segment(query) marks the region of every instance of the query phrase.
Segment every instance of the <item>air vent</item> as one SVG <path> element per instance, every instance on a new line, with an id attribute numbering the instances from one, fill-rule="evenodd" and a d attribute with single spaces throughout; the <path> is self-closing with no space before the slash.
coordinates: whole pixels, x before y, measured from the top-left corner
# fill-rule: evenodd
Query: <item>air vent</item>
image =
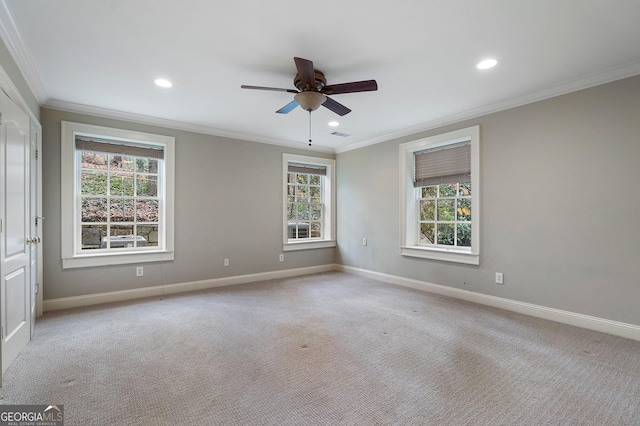
<path id="1" fill-rule="evenodd" d="M 342 132 L 336 131 L 332 132 L 329 134 L 341 137 L 347 137 L 351 136 L 350 134 Z"/>

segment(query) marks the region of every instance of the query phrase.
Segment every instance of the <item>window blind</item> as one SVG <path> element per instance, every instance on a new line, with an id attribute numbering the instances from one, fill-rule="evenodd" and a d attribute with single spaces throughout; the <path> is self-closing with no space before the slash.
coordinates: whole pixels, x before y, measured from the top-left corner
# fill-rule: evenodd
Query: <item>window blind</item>
<path id="1" fill-rule="evenodd" d="M 133 143 L 129 143 L 122 141 L 94 138 L 82 137 L 76 137 L 75 142 L 76 149 L 81 150 L 132 156 L 160 159 L 164 159 L 164 148 L 161 146 L 141 145 L 137 145 Z"/>
<path id="2" fill-rule="evenodd" d="M 288 163 L 288 171 L 295 173 L 301 173 L 321 175 L 326 176 L 327 172 L 326 166 L 315 165 L 305 164 L 292 163 Z"/>
<path id="3" fill-rule="evenodd" d="M 470 142 L 466 142 L 461 144 L 456 144 L 414 152 L 415 162 L 414 187 L 470 182 L 471 166 Z"/>

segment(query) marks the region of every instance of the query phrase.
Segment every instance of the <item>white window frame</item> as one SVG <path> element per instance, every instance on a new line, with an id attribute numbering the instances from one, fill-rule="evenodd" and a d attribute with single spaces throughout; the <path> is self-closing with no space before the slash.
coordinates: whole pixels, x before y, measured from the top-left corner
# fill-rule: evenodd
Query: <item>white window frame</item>
<path id="1" fill-rule="evenodd" d="M 61 227 L 62 261 L 63 269 L 167 261 L 174 260 L 174 204 L 175 172 L 175 138 L 166 136 L 72 122 L 62 121 L 61 126 Z M 75 139 L 77 135 L 104 138 L 158 146 L 163 145 L 165 157 L 163 163 L 164 179 L 160 196 L 161 200 L 162 236 L 156 248 L 141 250 L 119 250 L 115 252 L 102 251 L 95 253 L 81 250 L 80 226 L 79 191 L 80 168 L 76 159 Z"/>
<path id="2" fill-rule="evenodd" d="M 283 190 L 282 194 L 283 200 L 282 220 L 283 251 L 290 251 L 332 247 L 336 247 L 336 228 L 335 219 L 336 215 L 335 172 L 335 160 L 331 159 L 297 155 L 284 153 L 282 173 Z M 289 163 L 304 164 L 314 166 L 321 166 L 326 167 L 326 174 L 323 178 L 323 203 L 324 207 L 323 214 L 323 237 L 320 239 L 288 239 L 287 197 L 288 191 L 288 169 Z"/>
<path id="3" fill-rule="evenodd" d="M 476 265 L 480 264 L 480 139 L 480 126 L 475 126 L 458 130 L 402 144 L 399 146 L 400 172 L 400 251 L 402 256 L 430 259 Z M 415 161 L 414 153 L 423 150 L 456 144 L 470 141 L 471 163 L 471 202 L 472 208 L 471 227 L 471 247 L 457 247 L 427 246 L 419 244 L 419 189 L 413 186 Z"/>

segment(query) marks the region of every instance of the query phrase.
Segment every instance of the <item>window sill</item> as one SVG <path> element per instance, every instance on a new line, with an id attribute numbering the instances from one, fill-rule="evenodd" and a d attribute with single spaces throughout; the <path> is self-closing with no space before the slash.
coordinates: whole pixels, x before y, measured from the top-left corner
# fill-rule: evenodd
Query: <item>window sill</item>
<path id="1" fill-rule="evenodd" d="M 430 248 L 417 246 L 400 246 L 400 252 L 402 256 L 413 257 L 436 260 L 475 265 L 479 265 L 480 261 L 479 254 L 475 253 L 459 251 L 460 250 Z"/>
<path id="2" fill-rule="evenodd" d="M 145 252 L 106 253 L 85 255 L 78 255 L 74 257 L 66 258 L 62 258 L 62 269 L 82 268 L 89 267 L 108 266 L 129 264 L 138 263 L 161 262 L 174 260 L 174 251 L 158 251 L 150 252 Z"/>
<path id="3" fill-rule="evenodd" d="M 336 240 L 325 240 L 311 241 L 307 240 L 303 241 L 290 242 L 283 244 L 283 251 L 292 251 L 312 249 L 336 247 Z"/>

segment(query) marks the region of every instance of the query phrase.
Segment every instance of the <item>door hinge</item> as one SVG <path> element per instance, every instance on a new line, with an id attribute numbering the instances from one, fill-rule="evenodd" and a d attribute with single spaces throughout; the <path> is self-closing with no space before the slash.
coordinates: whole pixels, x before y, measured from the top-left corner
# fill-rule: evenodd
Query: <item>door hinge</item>
<path id="1" fill-rule="evenodd" d="M 0 327 L 0 339 L 3 340 L 4 340 L 4 326 Z"/>
<path id="2" fill-rule="evenodd" d="M 35 151 L 35 159 L 38 160 L 39 158 L 39 151 L 37 148 Z"/>
<path id="3" fill-rule="evenodd" d="M 35 294 L 38 294 L 39 290 L 39 283 L 36 283 L 35 288 Z"/>

